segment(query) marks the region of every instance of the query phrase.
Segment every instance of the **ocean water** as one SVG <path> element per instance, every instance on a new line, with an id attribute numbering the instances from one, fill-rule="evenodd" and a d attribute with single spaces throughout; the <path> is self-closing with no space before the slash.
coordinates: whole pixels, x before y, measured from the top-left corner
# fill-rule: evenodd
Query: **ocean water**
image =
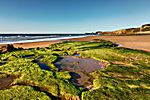
<path id="1" fill-rule="evenodd" d="M 6 44 L 21 43 L 34 42 L 47 41 L 51 41 L 65 39 L 76 38 L 80 38 L 89 36 L 93 36 L 93 34 L 91 35 L 87 34 L 89 35 L 85 34 L 0 34 L 0 44 Z"/>

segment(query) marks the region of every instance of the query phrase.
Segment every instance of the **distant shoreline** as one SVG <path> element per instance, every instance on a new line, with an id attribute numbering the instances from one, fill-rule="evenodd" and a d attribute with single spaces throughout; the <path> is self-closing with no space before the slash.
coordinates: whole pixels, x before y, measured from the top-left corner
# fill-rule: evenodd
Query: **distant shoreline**
<path id="1" fill-rule="evenodd" d="M 19 48 L 19 47 L 22 48 L 27 48 L 25 49 L 30 48 L 43 47 L 47 47 L 51 44 L 59 43 L 65 41 L 94 41 L 94 39 L 102 39 L 114 42 L 115 43 L 121 44 L 124 47 L 134 49 L 142 50 L 150 52 L 150 35 L 143 35 L 141 36 L 91 36 L 80 38 L 74 38 L 61 40 L 53 41 L 47 41 L 39 42 L 25 43 L 21 43 L 14 44 L 13 43 L 14 47 Z"/>
<path id="2" fill-rule="evenodd" d="M 43 47 L 47 47 L 52 44 L 59 43 L 65 41 L 95 41 L 97 39 L 101 39 L 111 41 L 118 44 L 121 44 L 123 48 L 124 47 L 134 49 L 142 50 L 150 52 L 150 35 L 141 35 L 125 36 L 106 36 L 100 35 L 102 36 L 91 36 L 76 38 L 64 39 L 49 41 L 43 41 L 35 42 L 31 41 L 33 42 L 21 43 L 15 43 L 12 45 L 16 48 L 22 48 L 26 49 L 30 48 Z"/>
<path id="3" fill-rule="evenodd" d="M 1 42 L 0 44 L 11 44 L 22 43 L 26 43 L 39 42 L 50 41 L 54 41 L 68 39 L 75 38 L 79 38 L 88 37 L 86 36 L 72 36 L 70 37 L 62 37 L 48 38 L 38 39 L 24 40 L 18 41 L 14 41 L 10 42 L 12 41 L 8 42 Z"/>

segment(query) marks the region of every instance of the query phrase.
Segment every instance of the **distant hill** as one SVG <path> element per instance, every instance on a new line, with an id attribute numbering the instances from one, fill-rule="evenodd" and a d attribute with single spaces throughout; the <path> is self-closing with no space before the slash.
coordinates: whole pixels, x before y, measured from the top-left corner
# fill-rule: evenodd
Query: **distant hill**
<path id="1" fill-rule="evenodd" d="M 134 28 L 122 29 L 113 31 L 103 32 L 100 31 L 96 32 L 97 34 L 108 35 L 122 35 L 135 34 L 150 34 L 150 24 L 145 24 L 140 27 Z"/>

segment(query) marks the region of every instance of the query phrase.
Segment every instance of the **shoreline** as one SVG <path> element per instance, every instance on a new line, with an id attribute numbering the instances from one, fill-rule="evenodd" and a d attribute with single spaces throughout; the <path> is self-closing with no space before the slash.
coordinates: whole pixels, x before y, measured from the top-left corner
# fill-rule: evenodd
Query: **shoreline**
<path id="1" fill-rule="evenodd" d="M 22 43 L 26 43 L 39 42 L 51 41 L 55 41 L 67 39 L 77 38 L 81 38 L 86 37 L 88 36 L 72 36 L 70 37 L 63 37 L 49 38 L 45 38 L 41 39 L 43 38 L 39 39 L 34 39 L 28 40 L 16 41 L 4 42 L 0 43 L 0 45 L 3 44 L 11 44 Z"/>
<path id="2" fill-rule="evenodd" d="M 15 43 L 12 45 L 16 48 L 22 48 L 26 49 L 30 48 L 43 47 L 47 47 L 52 44 L 59 43 L 65 41 L 93 41 L 95 39 L 102 39 L 106 40 L 111 41 L 117 44 L 121 44 L 121 47 L 129 48 L 134 49 L 142 50 L 150 52 L 150 35 L 146 35 L 134 36 L 104 36 L 100 35 L 102 36 L 90 36 L 78 38 L 63 39 L 59 40 L 49 41 L 33 42 L 25 43 Z"/>

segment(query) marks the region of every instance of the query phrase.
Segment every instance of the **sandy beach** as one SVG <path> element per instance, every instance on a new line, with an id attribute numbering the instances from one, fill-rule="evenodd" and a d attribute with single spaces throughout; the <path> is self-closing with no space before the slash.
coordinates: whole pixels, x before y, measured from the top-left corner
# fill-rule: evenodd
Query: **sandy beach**
<path id="1" fill-rule="evenodd" d="M 25 49 L 29 48 L 42 47 L 46 47 L 50 45 L 51 44 L 57 43 L 68 40 L 71 41 L 92 41 L 94 39 L 102 39 L 111 41 L 117 43 L 121 44 L 122 46 L 127 48 L 136 49 L 148 51 L 150 52 L 150 35 L 142 35 L 138 36 L 92 36 L 81 38 L 77 38 L 69 39 L 54 41 L 36 42 L 30 43 L 20 43 L 14 44 L 14 47 L 19 48 L 19 47 L 23 48 L 27 48 Z"/>

